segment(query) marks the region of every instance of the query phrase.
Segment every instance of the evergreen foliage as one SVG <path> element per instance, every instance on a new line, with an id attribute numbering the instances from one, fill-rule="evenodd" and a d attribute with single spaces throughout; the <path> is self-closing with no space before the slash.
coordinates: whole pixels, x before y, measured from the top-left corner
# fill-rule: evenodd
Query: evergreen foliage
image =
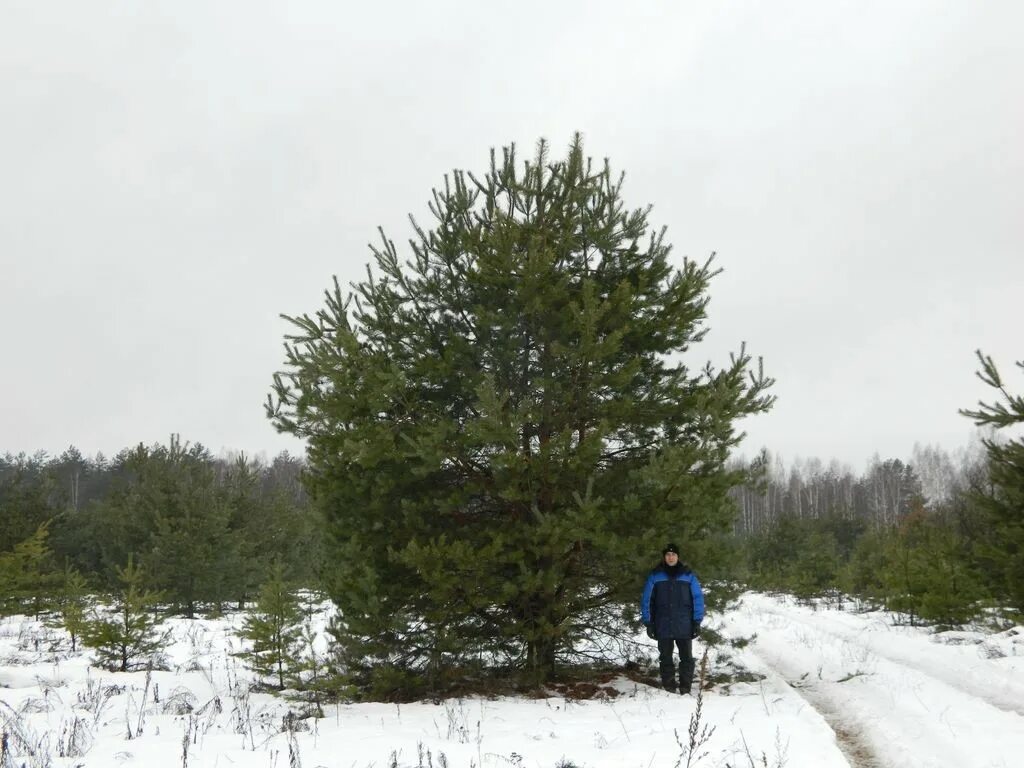
<path id="1" fill-rule="evenodd" d="M 0 554 L 0 581 L 3 585 L 4 613 L 28 613 L 37 619 L 50 609 L 53 597 L 60 580 L 60 573 L 54 568 L 53 556 L 48 544 L 49 522 L 43 522 L 31 536 L 15 545 L 12 552 Z"/>
<path id="2" fill-rule="evenodd" d="M 245 620 L 238 635 L 251 643 L 251 649 L 237 654 L 260 679 L 275 681 L 269 684 L 279 690 L 283 690 L 288 682 L 301 672 L 301 664 L 298 653 L 302 635 L 303 614 L 298 597 L 286 582 L 283 567 L 278 562 L 273 568 L 269 579 L 261 586 L 257 602 Z"/>
<path id="3" fill-rule="evenodd" d="M 192 618 L 202 602 L 213 603 L 217 609 L 227 600 L 245 592 L 240 582 L 241 538 L 237 530 L 230 527 L 231 511 L 217 485 L 214 473 L 202 450 L 179 452 L 173 442 L 166 466 L 160 468 L 168 471 L 168 485 L 158 499 L 153 499 L 152 513 L 155 526 L 150 538 L 147 562 L 152 572 L 154 586 L 176 602 L 186 617 Z"/>
<path id="4" fill-rule="evenodd" d="M 875 595 L 890 610 L 906 615 L 912 624 L 920 620 L 950 626 L 964 623 L 977 614 L 978 602 L 985 594 L 972 568 L 969 553 L 950 529 L 922 509 L 911 513 L 896 530 L 889 533 L 879 542 L 881 562 L 876 572 Z"/>
<path id="5" fill-rule="evenodd" d="M 86 459 L 73 445 L 53 459 L 43 453 L 0 456 L 0 611 L 46 613 L 48 594 L 58 590 L 63 577 L 54 563 L 67 562 L 89 581 L 106 590 L 119 588 L 118 568 L 130 558 L 145 566 L 149 587 L 162 589 L 172 609 L 190 616 L 201 610 L 220 608 L 228 600 L 240 604 L 256 593 L 272 562 L 280 559 L 291 577 L 310 587 L 318 586 L 323 555 L 321 522 L 300 481 L 305 462 L 284 452 L 267 465 L 240 456 L 216 460 L 200 445 L 189 445 L 174 435 L 167 445 L 139 446 L 122 451 L 110 462 L 101 455 Z M 43 543 L 32 539 L 46 525 L 45 550 L 30 558 L 26 548 Z"/>
<path id="6" fill-rule="evenodd" d="M 765 588 L 789 591 L 800 597 L 809 598 L 822 595 L 836 588 L 843 565 L 848 559 L 848 554 L 844 554 L 837 533 L 844 527 L 842 519 L 835 516 L 801 519 L 786 514 L 762 534 L 748 536 L 744 548 L 749 570 L 747 577 L 748 583 Z"/>
<path id="7" fill-rule="evenodd" d="M 119 459 L 127 476 L 112 492 L 91 521 L 109 533 L 94 538 L 100 549 L 100 559 L 110 566 L 132 557 L 143 557 L 153 587 L 159 589 L 187 616 L 193 617 L 200 601 L 221 601 L 230 593 L 230 585 L 224 582 L 235 573 L 227 568 L 237 548 L 237 539 L 228 528 L 228 513 L 218 491 L 208 452 L 200 445 L 183 444 L 174 436 L 168 446 L 138 447 Z"/>
<path id="8" fill-rule="evenodd" d="M 26 540 L 54 515 L 63 505 L 58 488 L 44 453 L 31 455 L 5 456 L 0 462 L 0 552 L 8 552 L 17 544 Z"/>
<path id="9" fill-rule="evenodd" d="M 771 407 L 770 383 L 742 349 L 723 370 L 695 364 L 692 347 L 703 339 L 712 262 L 672 264 L 663 231 L 649 231 L 648 209 L 628 210 L 608 164 L 593 166 L 577 136 L 564 160 L 552 162 L 542 141 L 533 160 L 519 167 L 513 146 L 493 158 L 486 175 L 454 172 L 433 195 L 431 229 L 416 224 L 408 262 L 385 236 L 373 252 L 377 268 L 346 297 L 336 282 L 319 313 L 289 318 L 296 330 L 286 345 L 288 370 L 277 376 L 267 410 L 278 428 L 308 440 L 308 487 L 328 520 L 331 547 L 329 585 L 345 619 L 340 638 L 347 666 L 361 682 L 408 692 L 446 687 L 448 676 L 482 658 L 517 669 L 530 684 L 551 678 L 559 655 L 572 650 L 578 617 L 598 615 L 601 608 L 635 599 L 636 584 L 667 535 L 687 543 L 687 556 L 699 568 L 708 538 L 726 529 L 734 512 L 726 492 L 743 477 L 725 464 L 738 439 L 735 420 Z"/>
<path id="10" fill-rule="evenodd" d="M 303 499 L 288 496 L 271 475 L 241 456 L 230 464 L 216 463 L 201 445 L 187 445 L 174 436 L 168 445 L 140 446 L 117 457 L 118 477 L 105 497 L 76 517 L 84 540 L 76 552 L 84 570 L 100 571 L 108 584 L 114 582 L 115 565 L 133 556 L 144 562 L 153 587 L 159 589 L 177 610 L 190 618 L 205 607 L 220 609 L 227 600 L 242 604 L 267 576 L 269 566 L 276 558 L 287 564 L 291 574 L 315 584 L 320 555 L 318 522 Z"/>
<path id="11" fill-rule="evenodd" d="M 318 586 L 323 555 L 321 518 L 309 508 L 300 484 L 301 464 L 284 453 L 275 460 L 269 471 L 260 473 L 255 465 L 242 456 L 224 470 L 221 481 L 227 507 L 230 511 L 229 527 L 238 534 L 238 545 L 234 559 L 228 567 L 235 571 L 241 591 L 239 603 L 258 592 L 260 586 L 270 575 L 268 564 L 281 563 L 289 579 L 311 587 Z"/>
<path id="12" fill-rule="evenodd" d="M 805 599 L 847 593 L 904 616 L 912 623 L 922 621 L 947 626 L 963 624 L 978 615 L 990 596 L 984 574 L 973 554 L 976 531 L 962 493 L 944 494 L 939 501 L 928 503 L 922 496 L 914 468 L 897 460 L 875 461 L 862 479 L 848 483 L 851 494 L 830 494 L 833 506 L 825 510 L 817 493 L 803 490 L 820 482 L 833 483 L 834 472 L 827 472 L 825 477 L 798 478 L 794 471 L 787 482 L 791 492 L 806 496 L 805 518 L 788 511 L 759 531 L 742 536 L 743 563 L 733 574 L 755 588 L 785 590 Z M 771 480 L 761 492 L 772 494 Z M 844 505 L 843 499 L 858 501 L 858 505 Z"/>
<path id="13" fill-rule="evenodd" d="M 982 519 L 987 525 L 987 534 L 979 542 L 979 554 L 988 569 L 994 573 L 999 594 L 1009 600 L 1018 613 L 1024 614 L 1024 438 L 1018 437 L 1002 441 L 992 437 L 984 440 L 987 457 L 987 477 L 975 485 L 972 496 Z M 992 359 L 978 351 L 981 368 L 977 375 L 986 384 L 994 389 L 1002 399 L 992 403 L 980 402 L 976 410 L 960 411 L 980 426 L 991 426 L 998 430 L 1011 428 L 1024 424 L 1024 396 L 1011 394 Z M 1024 361 L 1017 361 L 1016 366 L 1024 372 Z"/>
<path id="14" fill-rule="evenodd" d="M 77 652 L 78 641 L 86 627 L 87 618 L 88 594 L 87 583 L 84 577 L 71 565 L 67 564 L 62 575 L 62 580 L 55 598 L 56 616 L 48 622 L 49 626 L 62 628 L 68 632 L 71 642 L 71 653 Z"/>
<path id="15" fill-rule="evenodd" d="M 343 675 L 335 668 L 333 656 L 329 651 L 325 653 L 319 647 L 320 640 L 313 619 L 318 603 L 323 599 L 319 594 L 307 591 L 300 599 L 302 621 L 296 645 L 296 651 L 290 665 L 287 685 L 293 691 L 292 698 L 307 704 L 315 717 L 323 717 L 323 704 L 329 700 L 336 700 L 344 694 L 349 692 Z"/>
<path id="16" fill-rule="evenodd" d="M 83 644 L 95 650 L 97 663 L 112 671 L 127 671 L 138 666 L 141 660 L 148 660 L 159 651 L 165 638 L 159 630 L 163 620 L 155 611 L 160 596 L 155 592 L 145 589 L 144 575 L 130 556 L 125 567 L 117 569 L 120 587 L 112 596 L 113 605 L 109 612 L 102 612 L 94 607 L 91 615 L 82 628 L 81 639 Z"/>

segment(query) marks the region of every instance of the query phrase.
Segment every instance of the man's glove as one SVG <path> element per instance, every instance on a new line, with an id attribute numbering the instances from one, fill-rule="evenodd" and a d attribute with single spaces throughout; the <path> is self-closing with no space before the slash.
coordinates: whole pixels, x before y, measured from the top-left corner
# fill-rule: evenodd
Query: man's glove
<path id="1" fill-rule="evenodd" d="M 656 639 L 656 633 L 651 623 L 645 623 L 645 628 L 647 636 L 652 639 Z"/>
<path id="2" fill-rule="evenodd" d="M 701 623 L 696 621 L 693 625 L 692 634 L 692 638 L 696 638 L 700 636 L 701 628 Z"/>

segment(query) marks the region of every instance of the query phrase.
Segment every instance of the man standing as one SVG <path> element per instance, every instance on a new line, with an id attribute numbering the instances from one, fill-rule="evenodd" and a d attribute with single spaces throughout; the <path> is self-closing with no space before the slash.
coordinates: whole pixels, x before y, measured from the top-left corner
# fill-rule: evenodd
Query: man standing
<path id="1" fill-rule="evenodd" d="M 690 695 L 694 675 L 695 663 L 692 653 L 692 639 L 699 635 L 704 612 L 704 596 L 698 580 L 689 567 L 679 561 L 679 548 L 670 542 L 663 550 L 661 562 L 650 572 L 645 584 L 641 601 L 641 616 L 649 637 L 658 641 L 661 681 L 666 690 L 673 692 L 677 691 L 673 658 L 673 645 L 678 647 L 680 659 L 678 671 L 679 677 L 679 694 Z"/>

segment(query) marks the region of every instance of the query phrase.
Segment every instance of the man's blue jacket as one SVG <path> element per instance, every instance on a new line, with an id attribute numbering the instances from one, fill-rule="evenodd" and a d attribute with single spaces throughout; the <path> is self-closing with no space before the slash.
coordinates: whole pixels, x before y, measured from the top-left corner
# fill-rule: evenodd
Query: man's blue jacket
<path id="1" fill-rule="evenodd" d="M 704 619 L 704 595 L 697 578 L 689 568 L 681 564 L 670 566 L 662 563 L 649 573 L 645 584 L 641 601 L 641 616 L 645 625 L 652 624 L 657 640 L 692 639 L 694 625 Z"/>

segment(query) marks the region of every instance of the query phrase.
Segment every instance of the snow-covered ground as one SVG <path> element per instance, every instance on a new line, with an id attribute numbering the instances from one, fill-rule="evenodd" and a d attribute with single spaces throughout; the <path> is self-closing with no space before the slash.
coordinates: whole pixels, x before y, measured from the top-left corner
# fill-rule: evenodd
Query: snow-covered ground
<path id="1" fill-rule="evenodd" d="M 803 607 L 788 599 L 748 593 L 731 612 L 708 620 L 730 639 L 754 638 L 748 643 L 724 643 L 711 654 L 712 687 L 704 693 L 700 727 L 711 735 L 694 755 L 687 756 L 688 732 L 698 702 L 620 677 L 609 682 L 600 697 L 580 700 L 554 695 L 548 698 L 469 698 L 438 703 L 332 705 L 323 717 L 286 730 L 283 717 L 296 705 L 266 694 L 247 693 L 250 676 L 230 653 L 240 648 L 233 631 L 240 619 L 175 621 L 164 672 L 115 674 L 89 667 L 89 654 L 52 653 L 45 638 L 53 632 L 19 616 L 0 621 L 0 717 L 12 766 L 107 766 L 248 768 L 410 766 L 568 768 L 684 766 L 827 768 L 834 766 L 1024 766 L 1024 627 L 1001 633 L 931 631 L 894 625 L 888 616 Z M 740 667 L 762 676 L 753 682 L 724 682 L 720 673 Z"/>
<path id="2" fill-rule="evenodd" d="M 752 669 L 765 674 L 772 685 L 796 691 L 832 725 L 851 764 L 893 766 L 1024 766 L 1024 626 L 996 634 L 973 632 L 936 632 L 892 624 L 889 614 L 862 614 L 797 606 L 795 602 L 748 593 L 737 608 L 724 617 L 723 627 L 729 634 L 758 633 L 743 661 Z"/>

